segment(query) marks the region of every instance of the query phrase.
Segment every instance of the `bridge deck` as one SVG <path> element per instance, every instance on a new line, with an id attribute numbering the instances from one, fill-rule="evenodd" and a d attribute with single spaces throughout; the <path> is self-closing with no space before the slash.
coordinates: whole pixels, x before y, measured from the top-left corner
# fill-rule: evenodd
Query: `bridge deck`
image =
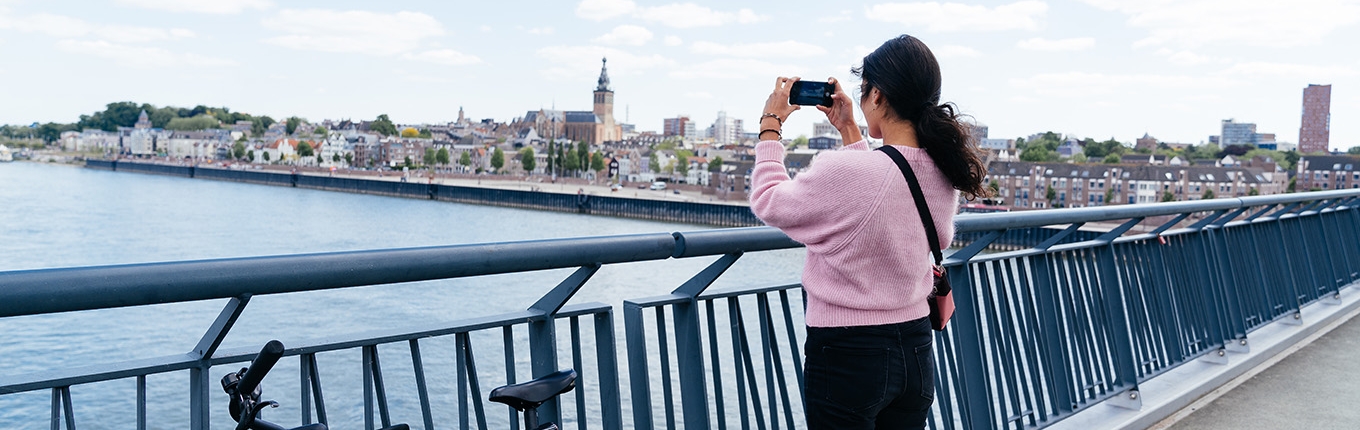
<path id="1" fill-rule="evenodd" d="M 1360 398 L 1360 372 L 1355 371 L 1355 357 L 1360 357 L 1360 318 L 1351 318 L 1334 329 L 1204 405 L 1196 404 L 1181 413 L 1189 414 L 1168 428 L 1177 429 L 1311 428 L 1316 429 L 1333 429 L 1354 428 L 1360 420 L 1360 408 L 1355 407 L 1355 400 Z"/>

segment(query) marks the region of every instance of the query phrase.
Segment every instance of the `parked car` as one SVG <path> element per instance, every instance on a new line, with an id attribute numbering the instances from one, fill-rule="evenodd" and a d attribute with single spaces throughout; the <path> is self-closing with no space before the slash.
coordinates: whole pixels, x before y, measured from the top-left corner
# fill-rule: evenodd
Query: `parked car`
<path id="1" fill-rule="evenodd" d="M 665 182 L 661 182 L 657 181 L 659 182 L 653 182 L 650 187 L 651 190 L 664 190 L 668 187 L 667 186 Z"/>

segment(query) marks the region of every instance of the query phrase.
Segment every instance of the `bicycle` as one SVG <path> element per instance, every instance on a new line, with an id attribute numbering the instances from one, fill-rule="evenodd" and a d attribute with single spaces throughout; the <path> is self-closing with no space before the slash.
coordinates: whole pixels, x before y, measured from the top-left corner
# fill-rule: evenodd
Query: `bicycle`
<path id="1" fill-rule="evenodd" d="M 260 382 L 282 356 L 284 349 L 283 344 L 275 339 L 266 344 L 247 367 L 243 367 L 238 372 L 225 374 L 221 381 L 224 391 L 229 395 L 229 410 L 233 419 L 239 422 L 235 430 L 289 430 L 284 427 L 257 418 L 260 411 L 267 407 L 279 407 L 278 403 L 272 400 L 261 401 L 262 390 Z M 329 430 L 325 424 L 318 423 L 292 428 L 291 430 Z M 409 430 L 408 424 L 397 424 L 380 430 Z"/>
<path id="2" fill-rule="evenodd" d="M 265 345 L 248 366 L 236 372 L 225 374 L 221 381 L 224 390 L 229 397 L 229 413 L 238 423 L 235 430 L 329 430 L 325 424 L 315 423 L 289 429 L 258 418 L 258 413 L 267 407 L 279 407 L 278 403 L 272 400 L 261 401 L 262 391 L 260 384 L 265 376 L 283 355 L 284 345 L 275 339 Z M 575 388 L 577 373 L 570 369 L 556 372 L 527 382 L 499 387 L 490 391 L 489 400 L 510 406 L 524 415 L 525 430 L 559 430 L 558 426 L 551 422 L 539 424 L 537 410 L 543 403 Z M 409 430 L 409 426 L 405 423 L 386 427 L 379 430 Z"/>
<path id="3" fill-rule="evenodd" d="M 537 409 L 545 402 L 574 389 L 577 376 L 575 370 L 569 369 L 555 372 L 527 382 L 503 386 L 493 389 L 488 397 L 490 401 L 506 404 L 523 415 L 526 430 L 557 430 L 560 428 L 554 423 L 550 422 L 539 425 Z"/>

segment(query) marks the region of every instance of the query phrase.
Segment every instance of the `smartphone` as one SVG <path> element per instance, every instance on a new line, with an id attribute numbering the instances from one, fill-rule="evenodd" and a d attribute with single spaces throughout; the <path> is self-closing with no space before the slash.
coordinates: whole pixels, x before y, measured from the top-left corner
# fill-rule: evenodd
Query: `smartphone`
<path id="1" fill-rule="evenodd" d="M 832 96 L 835 89 L 834 85 L 827 82 L 807 81 L 800 80 L 793 83 L 790 92 L 789 104 L 794 105 L 820 105 L 828 107 L 832 106 L 833 102 Z"/>

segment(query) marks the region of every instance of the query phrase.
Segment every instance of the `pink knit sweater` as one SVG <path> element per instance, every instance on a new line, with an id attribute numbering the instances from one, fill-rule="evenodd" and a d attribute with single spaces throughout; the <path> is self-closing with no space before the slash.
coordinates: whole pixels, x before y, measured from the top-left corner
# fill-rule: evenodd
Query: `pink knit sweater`
<path id="1" fill-rule="evenodd" d="M 900 170 L 888 155 L 870 150 L 864 140 L 835 151 L 822 152 L 807 170 L 791 180 L 784 162 L 784 146 L 775 140 L 757 144 L 750 199 L 752 212 L 768 225 L 778 228 L 807 247 L 807 258 L 801 281 L 807 294 L 806 324 L 815 327 L 831 327 L 891 324 L 928 316 L 926 299 L 932 287 L 931 265 L 933 261 L 916 206 Z M 895 145 L 911 165 L 928 202 L 942 245 L 948 247 L 954 231 L 953 217 L 958 206 L 958 193 L 922 149 Z"/>

